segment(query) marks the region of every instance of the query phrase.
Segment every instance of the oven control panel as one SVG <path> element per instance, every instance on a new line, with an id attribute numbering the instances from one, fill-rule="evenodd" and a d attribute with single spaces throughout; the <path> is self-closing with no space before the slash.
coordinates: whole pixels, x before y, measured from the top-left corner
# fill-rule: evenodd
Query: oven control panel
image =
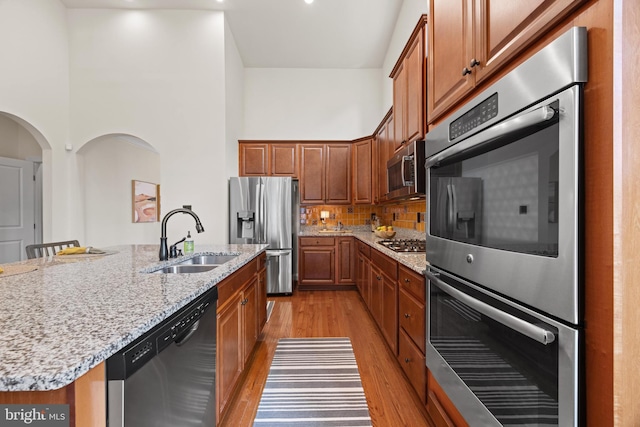
<path id="1" fill-rule="evenodd" d="M 454 121 L 449 124 L 449 138 L 452 141 L 488 121 L 498 115 L 498 93 L 495 93 L 477 105 Z"/>

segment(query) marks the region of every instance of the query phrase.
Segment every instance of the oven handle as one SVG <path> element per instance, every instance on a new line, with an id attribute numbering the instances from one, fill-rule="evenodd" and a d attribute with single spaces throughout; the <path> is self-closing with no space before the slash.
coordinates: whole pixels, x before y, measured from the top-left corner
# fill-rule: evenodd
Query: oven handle
<path id="1" fill-rule="evenodd" d="M 545 329 L 539 327 L 493 307 L 462 292 L 446 283 L 437 277 L 434 273 L 427 271 L 426 276 L 451 296 L 463 302 L 477 311 L 507 326 L 516 331 L 545 345 L 551 344 L 555 339 L 554 333 Z"/>
<path id="2" fill-rule="evenodd" d="M 438 164 L 445 159 L 460 153 L 469 149 L 491 141 L 499 137 L 552 119 L 556 115 L 556 110 L 549 106 L 545 106 L 508 120 L 482 131 L 483 140 L 477 141 L 473 138 L 469 138 L 454 145 L 434 155 L 425 161 L 425 167 L 428 168 Z"/>

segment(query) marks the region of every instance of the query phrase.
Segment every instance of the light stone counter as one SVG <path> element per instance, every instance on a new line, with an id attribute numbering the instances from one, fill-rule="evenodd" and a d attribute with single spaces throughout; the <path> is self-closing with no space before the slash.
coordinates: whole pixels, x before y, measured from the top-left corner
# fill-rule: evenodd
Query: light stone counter
<path id="1" fill-rule="evenodd" d="M 319 227 L 306 226 L 302 228 L 299 234 L 300 237 L 309 236 L 353 237 L 365 243 L 418 273 L 423 275 L 428 265 L 425 253 L 403 253 L 393 251 L 378 243 L 382 239 L 371 232 L 369 227 L 355 226 L 357 227 L 345 227 L 351 232 L 321 232 Z M 400 228 L 396 228 L 396 239 L 425 239 L 425 233 Z"/>
<path id="2" fill-rule="evenodd" d="M 129 245 L 103 248 L 112 253 L 104 256 L 88 255 L 83 258 L 58 256 L 25 261 L 10 265 L 31 265 L 39 267 L 34 271 L 0 278 L 0 323 L 2 330 L 0 337 L 0 391 L 54 390 L 69 384 L 119 350 L 253 259 L 266 249 L 268 245 L 236 245 L 200 246 L 195 254 L 238 254 L 238 257 L 208 272 L 193 274 L 149 274 L 152 270 L 178 263 L 190 255 L 165 262 L 158 262 L 158 245 Z"/>

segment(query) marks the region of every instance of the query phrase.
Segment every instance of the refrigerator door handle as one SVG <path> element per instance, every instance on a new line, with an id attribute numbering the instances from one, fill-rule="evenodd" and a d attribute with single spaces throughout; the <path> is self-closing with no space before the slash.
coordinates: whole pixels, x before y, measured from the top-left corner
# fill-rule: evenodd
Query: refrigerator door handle
<path id="1" fill-rule="evenodd" d="M 282 251 L 267 251 L 266 254 L 267 258 L 274 257 L 279 257 L 282 255 L 286 255 L 290 253 L 292 251 L 288 250 L 284 250 Z"/>

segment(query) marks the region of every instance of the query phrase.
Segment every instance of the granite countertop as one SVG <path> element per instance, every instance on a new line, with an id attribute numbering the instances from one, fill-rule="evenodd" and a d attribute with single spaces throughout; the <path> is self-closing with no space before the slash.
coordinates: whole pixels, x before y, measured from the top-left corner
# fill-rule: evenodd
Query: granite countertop
<path id="1" fill-rule="evenodd" d="M 222 280 L 266 250 L 267 245 L 201 245 L 195 254 L 237 254 L 238 257 L 210 271 L 196 274 L 148 274 L 153 270 L 180 262 L 191 255 L 164 262 L 158 262 L 158 245 L 130 245 L 105 248 L 108 255 L 58 256 L 30 260 L 2 266 L 24 268 L 36 266 L 37 270 L 0 278 L 0 323 L 3 329 L 0 338 L 0 391 L 54 390 L 69 384 Z"/>
<path id="2" fill-rule="evenodd" d="M 339 232 L 330 230 L 321 232 L 319 227 L 306 226 L 302 228 L 299 234 L 300 237 L 309 236 L 354 237 L 395 260 L 418 273 L 423 274 L 429 264 L 426 259 L 426 253 L 405 253 L 392 251 L 384 246 L 376 243 L 383 239 L 377 236 L 367 227 L 358 226 L 352 227 L 345 227 L 349 232 Z M 426 235 L 422 232 L 399 228 L 395 228 L 396 232 L 395 239 L 424 239 Z"/>

